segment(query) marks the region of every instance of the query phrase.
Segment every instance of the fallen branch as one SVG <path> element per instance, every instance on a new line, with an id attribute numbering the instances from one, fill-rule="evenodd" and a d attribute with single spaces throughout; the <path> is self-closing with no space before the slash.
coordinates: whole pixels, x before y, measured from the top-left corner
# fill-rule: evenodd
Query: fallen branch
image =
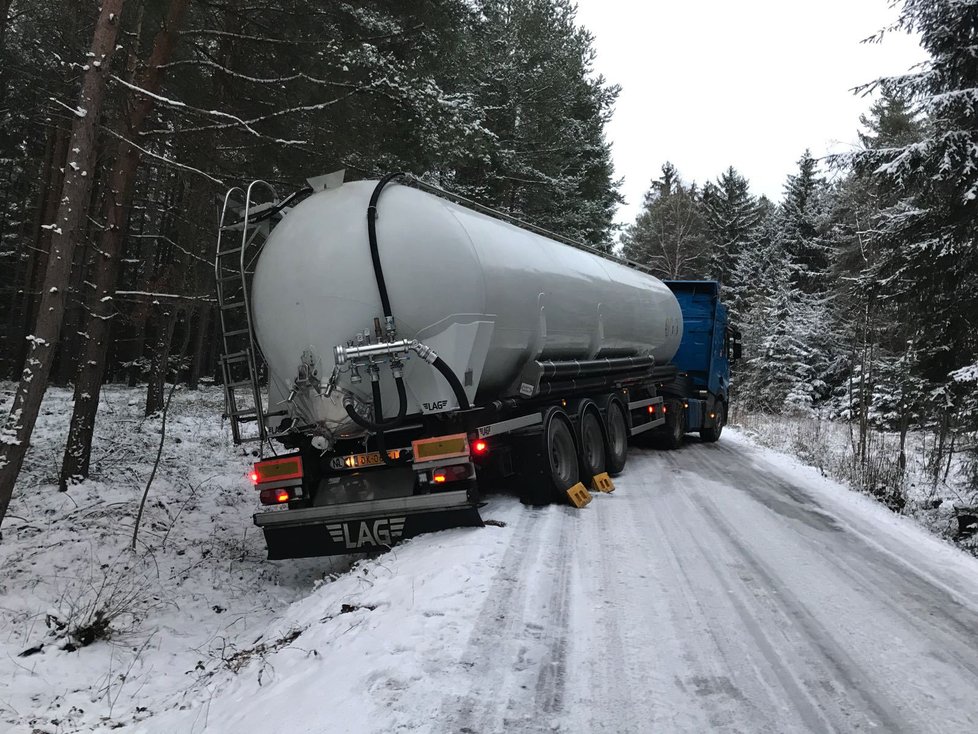
<path id="1" fill-rule="evenodd" d="M 154 479 L 160 462 L 166 434 L 166 419 L 171 400 L 177 386 L 177 381 L 175 380 L 169 392 L 162 412 L 161 435 L 158 450 L 154 464 L 143 493 L 135 522 L 132 540 L 130 548 L 134 551 L 136 548 L 137 536 L 145 504 L 149 490 Z"/>

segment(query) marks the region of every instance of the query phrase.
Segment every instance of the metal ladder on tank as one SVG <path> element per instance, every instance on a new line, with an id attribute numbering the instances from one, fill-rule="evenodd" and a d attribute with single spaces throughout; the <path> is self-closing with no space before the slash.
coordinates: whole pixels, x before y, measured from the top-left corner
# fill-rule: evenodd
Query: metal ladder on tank
<path id="1" fill-rule="evenodd" d="M 237 444 L 258 442 L 262 448 L 268 436 L 262 399 L 259 367 L 262 358 L 255 341 L 250 295 L 250 288 L 254 265 L 273 227 L 275 215 L 282 216 L 279 212 L 253 222 L 261 213 L 275 208 L 278 200 L 275 190 L 264 181 L 255 181 L 245 190 L 239 187 L 231 188 L 225 196 L 221 213 L 214 267 L 217 298 L 222 335 L 221 374 L 223 381 L 225 402 L 224 415 L 230 422 L 233 442 Z M 254 205 L 255 187 L 263 188 L 270 196 L 269 202 Z M 244 202 L 235 204 L 235 194 Z M 240 238 L 234 236 L 240 230 Z"/>

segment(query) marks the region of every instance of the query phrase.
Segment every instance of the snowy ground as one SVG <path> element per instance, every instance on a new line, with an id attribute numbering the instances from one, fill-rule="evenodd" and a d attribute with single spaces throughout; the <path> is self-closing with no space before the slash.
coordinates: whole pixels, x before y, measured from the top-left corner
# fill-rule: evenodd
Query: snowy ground
<path id="1" fill-rule="evenodd" d="M 177 393 L 166 451 L 136 554 L 125 552 L 138 498 L 155 453 L 158 423 L 140 420 L 141 395 L 116 388 L 106 398 L 113 413 L 98 447 L 98 477 L 62 496 L 51 487 L 69 395 L 53 393 L 1 543 L 0 729 L 21 733 L 125 730 L 135 732 L 439 732 L 966 731 L 978 728 L 978 561 L 870 501 L 731 431 L 716 446 L 693 443 L 678 453 L 634 452 L 614 494 L 600 495 L 583 511 L 560 507 L 529 510 L 508 496 L 493 497 L 482 515 L 502 525 L 454 530 L 415 539 L 374 560 L 263 561 L 261 538 L 249 522 L 254 503 L 244 478 L 249 459 L 228 445 L 218 422 L 218 393 Z M 110 639 L 68 652 L 60 625 L 82 615 L 104 583 L 128 608 Z"/>
<path id="2" fill-rule="evenodd" d="M 911 517 L 935 534 L 953 541 L 973 555 L 978 556 L 978 535 L 969 536 L 960 533 L 959 513 L 973 513 L 978 504 L 978 485 L 966 452 L 942 453 L 938 459 L 937 436 L 923 431 L 911 431 L 907 436 L 905 470 L 899 470 L 899 437 L 897 433 L 874 430 L 869 432 L 865 462 L 854 461 L 858 438 L 855 426 L 810 416 L 755 414 L 740 413 L 736 419 L 753 441 L 778 451 L 791 454 L 842 483 L 871 495 L 897 512 Z M 974 443 L 974 436 L 957 436 L 957 445 Z"/>

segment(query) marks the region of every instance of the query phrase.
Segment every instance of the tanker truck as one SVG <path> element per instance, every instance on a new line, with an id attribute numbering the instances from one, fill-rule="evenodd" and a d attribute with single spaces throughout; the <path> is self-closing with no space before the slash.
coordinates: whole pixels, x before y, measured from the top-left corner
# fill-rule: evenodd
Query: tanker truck
<path id="1" fill-rule="evenodd" d="M 270 560 L 374 551 L 430 530 L 483 524 L 479 511 L 486 490 L 507 485 L 531 506 L 559 502 L 584 506 L 594 490 L 610 491 L 626 464 L 630 440 L 649 440 L 677 449 L 690 431 L 711 442 L 721 437 L 729 399 L 729 363 L 739 350 L 737 334 L 729 327 L 716 282 L 663 282 L 638 265 L 569 240 L 403 174 L 344 184 L 341 173 L 309 180 L 309 187 L 282 199 L 264 182 L 228 192 L 221 218 L 215 267 L 223 353 L 220 359 L 227 417 L 235 444 L 257 443 L 251 479 L 264 509 L 253 517 L 265 536 Z"/>

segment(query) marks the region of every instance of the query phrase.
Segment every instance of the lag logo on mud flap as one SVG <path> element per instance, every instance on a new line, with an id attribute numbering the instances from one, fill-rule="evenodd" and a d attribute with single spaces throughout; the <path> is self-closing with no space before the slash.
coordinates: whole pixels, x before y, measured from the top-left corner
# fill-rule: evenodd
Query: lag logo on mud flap
<path id="1" fill-rule="evenodd" d="M 403 534 L 406 517 L 373 520 L 333 524 L 328 524 L 326 527 L 333 541 L 337 543 L 343 543 L 346 549 L 358 549 L 365 545 L 388 546 L 397 541 Z"/>

